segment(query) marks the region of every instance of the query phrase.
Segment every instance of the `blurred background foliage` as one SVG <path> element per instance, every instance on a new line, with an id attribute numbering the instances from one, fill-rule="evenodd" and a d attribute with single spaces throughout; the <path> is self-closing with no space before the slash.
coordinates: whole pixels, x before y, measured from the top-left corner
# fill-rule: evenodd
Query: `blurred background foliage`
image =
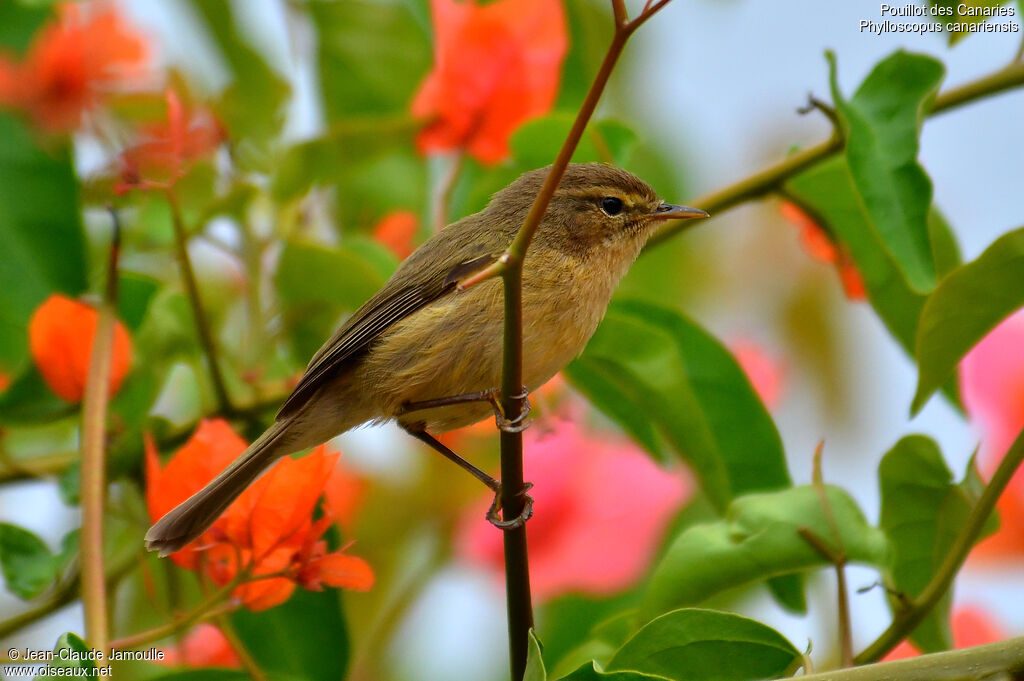
<path id="1" fill-rule="evenodd" d="M 989 231 L 1008 233 L 981 254 L 970 227 L 950 223 L 921 159 L 921 127 L 937 102 L 950 108 L 943 60 L 902 49 L 880 56 L 855 88 L 837 75 L 848 55 L 820 59 L 819 80 L 832 104 L 791 126 L 773 120 L 753 131 L 745 171 L 812 149 L 833 123 L 844 142 L 823 161 L 783 177 L 774 198 L 645 252 L 621 284 L 611 310 L 584 354 L 536 396 L 526 475 L 537 484 L 537 518 L 531 521 L 539 634 L 551 678 L 601 665 L 678 678 L 702 659 L 684 656 L 649 666 L 662 637 L 703 630 L 703 655 L 722 661 L 719 643 L 740 631 L 748 644 L 730 652 L 729 678 L 764 678 L 792 671 L 808 638 L 823 666 L 837 660 L 829 562 L 798 536 L 799 528 L 842 545 L 857 585 L 883 583 L 893 594 L 918 595 L 933 575 L 984 484 L 972 458 L 974 435 L 960 425 L 966 413 L 986 438 L 980 455 L 984 478 L 1024 424 L 1024 411 L 986 412 L 985 401 L 1024 387 L 1018 340 L 1004 343 L 1005 386 L 971 382 L 961 393 L 956 364 L 1024 299 L 1021 232 L 997 222 Z M 0 3 L 0 565 L 8 593 L 0 600 L 0 639 L 23 648 L 48 649 L 67 630 L 77 631 L 78 399 L 54 372 L 75 353 L 63 346 L 36 351 L 28 331 L 42 305 L 55 294 L 93 304 L 102 292 L 114 215 L 122 227 L 117 316 L 131 342 L 130 365 L 118 378 L 108 426 L 107 554 L 114 639 L 161 626 L 202 600 L 202 582 L 188 571 L 141 551 L 148 520 L 144 436 L 152 436 L 165 460 L 192 437 L 202 418 L 224 417 L 246 439 L 256 437 L 332 329 L 380 287 L 410 250 L 443 225 L 480 208 L 521 172 L 552 162 L 607 46 L 612 21 L 605 2 L 561 1 L 567 44 L 556 95 L 544 111 L 516 124 L 501 161 L 480 160 L 459 147 L 439 153 L 422 144 L 424 121 L 410 106 L 436 62 L 440 0 L 262 2 L 259 9 L 226 0 L 110 5 L 122 25 L 83 37 L 67 63 L 101 46 L 140 70 L 76 101 L 72 74 L 54 78 L 53 92 L 17 89 L 48 77 L 47 60 L 31 61 L 35 42 L 68 11 L 45 1 Z M 494 535 L 483 537 L 480 489 L 389 428 L 354 432 L 331 444 L 340 451 L 349 510 L 326 534 L 330 547 L 364 556 L 377 577 L 369 593 L 297 590 L 283 605 L 216 620 L 157 640 L 180 669 L 138 661 L 114 666 L 119 678 L 243 678 L 255 665 L 273 679 L 501 679 L 503 612 Z M 651 65 L 652 46 L 704 28 L 684 21 L 689 2 L 640 31 L 573 160 L 611 162 L 645 178 L 668 201 L 682 202 L 710 188 L 716 162 L 678 148 L 702 148 L 700 126 L 666 96 L 651 73 L 664 79 L 673 67 Z M 1024 539 L 1005 509 L 1024 502 L 1018 486 L 1003 506 L 1004 521 L 976 581 L 1019 565 Z M 947 597 L 911 638 L 917 651 L 960 646 L 958 599 Z M 857 359 L 865 345 L 891 347 L 906 375 L 921 364 L 916 411 L 940 387 L 943 395 L 909 426 L 905 411 L 913 395 L 905 374 L 898 389 L 887 365 Z M 853 596 L 859 646 L 885 627 L 890 606 L 881 588 Z M 497 469 L 496 438 L 488 425 L 449 435 L 449 443 L 485 469 Z M 963 626 L 994 639 L 1024 628 L 996 607 Z M 831 523 L 810 480 L 813 443 L 824 436 Z M 1006 75 L 1000 91 L 1023 83 L 1018 64 L 1000 73 L 1001 61 L 988 58 L 987 70 Z M 1023 592 L 1017 583 L 991 582 L 989 603 Z M 771 80 L 772 64 L 748 53 L 745 68 Z M 726 82 L 731 65 L 709 58 L 700 69 Z M 70 328 L 64 341 L 89 348 L 88 324 Z M 699 10 L 705 19 L 744 10 L 740 4 Z M 1019 148 L 1020 132 L 1009 117 L 997 123 Z M 194 268 L 200 306 L 183 273 L 185 260 Z M 931 36 L 930 53 L 965 36 Z M 884 394 L 887 412 L 898 414 L 872 430 Z M 69 125 L 53 107 L 78 103 Z M 601 520 L 593 498 L 620 511 Z M 756 616 L 786 634 L 727 612 Z M 85 645 L 71 633 L 57 645 Z"/>

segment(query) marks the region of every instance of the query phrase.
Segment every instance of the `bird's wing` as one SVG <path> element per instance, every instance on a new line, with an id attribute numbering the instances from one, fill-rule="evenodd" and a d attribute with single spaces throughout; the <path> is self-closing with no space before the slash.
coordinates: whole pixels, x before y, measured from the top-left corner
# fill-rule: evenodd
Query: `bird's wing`
<path id="1" fill-rule="evenodd" d="M 465 259 L 457 259 L 453 265 L 439 268 L 437 274 L 420 283 L 405 286 L 395 283 L 395 276 L 346 321 L 312 358 L 302 378 L 278 411 L 277 419 L 285 418 L 297 412 L 317 390 L 350 360 L 358 356 L 390 326 L 453 291 L 461 279 L 495 261 L 495 256 L 487 254 Z"/>

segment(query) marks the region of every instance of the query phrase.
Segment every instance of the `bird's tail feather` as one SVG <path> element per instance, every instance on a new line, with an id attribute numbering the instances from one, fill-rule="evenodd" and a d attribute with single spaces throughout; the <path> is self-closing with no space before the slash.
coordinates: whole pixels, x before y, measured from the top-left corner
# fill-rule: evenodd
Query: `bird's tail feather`
<path id="1" fill-rule="evenodd" d="M 246 488 L 279 458 L 287 453 L 288 438 L 282 437 L 288 428 L 289 420 L 283 420 L 275 423 L 241 455 L 202 489 L 177 506 L 165 515 L 149 529 L 145 537 L 146 545 L 149 550 L 157 550 L 162 557 L 179 550 L 202 534 Z"/>

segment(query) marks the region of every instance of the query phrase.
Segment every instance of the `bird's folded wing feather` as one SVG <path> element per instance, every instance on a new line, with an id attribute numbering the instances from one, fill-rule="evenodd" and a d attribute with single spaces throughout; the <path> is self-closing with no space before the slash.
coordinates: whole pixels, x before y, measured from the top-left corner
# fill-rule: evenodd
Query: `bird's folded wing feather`
<path id="1" fill-rule="evenodd" d="M 324 383 L 349 361 L 362 354 L 376 338 L 392 325 L 453 291 L 460 280 L 495 261 L 495 255 L 486 254 L 473 257 L 455 257 L 453 263 L 437 268 L 436 274 L 417 284 L 407 285 L 396 284 L 400 279 L 394 277 L 346 321 L 312 358 L 304 374 L 276 415 L 279 420 L 297 412 Z"/>

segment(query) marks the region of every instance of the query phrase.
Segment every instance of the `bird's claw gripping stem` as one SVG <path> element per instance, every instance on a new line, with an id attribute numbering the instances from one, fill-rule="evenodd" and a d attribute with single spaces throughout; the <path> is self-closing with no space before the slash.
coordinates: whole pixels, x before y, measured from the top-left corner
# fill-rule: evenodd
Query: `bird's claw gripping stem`
<path id="1" fill-rule="evenodd" d="M 532 483 L 526 482 L 518 494 L 524 498 L 524 506 L 522 511 L 517 517 L 510 520 L 502 520 L 499 515 L 501 508 L 501 500 L 502 490 L 500 484 L 495 491 L 494 499 L 486 515 L 487 520 L 496 527 L 504 531 L 509 531 L 517 529 L 524 526 L 527 521 L 532 517 L 534 500 L 527 492 L 533 487 Z"/>
<path id="2" fill-rule="evenodd" d="M 522 386 L 522 393 L 512 396 L 513 399 L 518 399 L 523 400 L 523 404 L 521 413 L 513 419 L 507 419 L 498 399 L 499 391 L 494 391 L 489 399 L 495 412 L 495 422 L 498 429 L 504 432 L 511 433 L 519 433 L 524 431 L 531 425 L 532 421 L 528 418 L 532 410 L 532 405 L 529 399 L 529 392 L 526 386 Z"/>

